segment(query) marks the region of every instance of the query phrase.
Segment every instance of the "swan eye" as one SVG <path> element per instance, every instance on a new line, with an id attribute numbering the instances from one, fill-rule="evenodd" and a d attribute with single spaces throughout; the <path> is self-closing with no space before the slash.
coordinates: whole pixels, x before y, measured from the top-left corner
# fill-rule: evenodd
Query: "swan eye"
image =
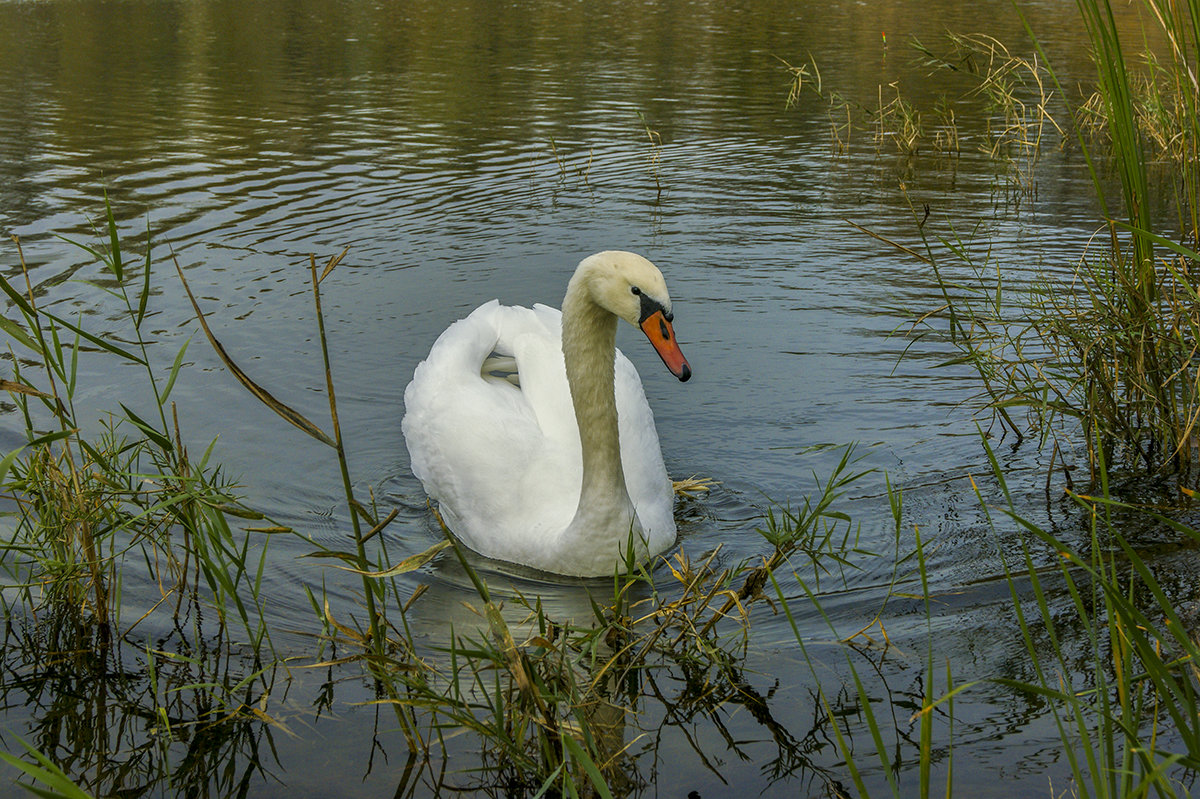
<path id="1" fill-rule="evenodd" d="M 641 291 L 639 287 L 635 286 L 632 286 L 630 290 L 633 295 L 638 296 L 636 295 L 641 295 Z"/>

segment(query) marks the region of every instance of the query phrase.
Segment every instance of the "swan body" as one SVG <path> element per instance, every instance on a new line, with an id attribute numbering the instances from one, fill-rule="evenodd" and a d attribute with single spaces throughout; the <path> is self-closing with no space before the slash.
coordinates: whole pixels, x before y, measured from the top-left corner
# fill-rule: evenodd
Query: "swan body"
<path id="1" fill-rule="evenodd" d="M 670 298 L 660 272 L 650 261 L 631 253 L 609 251 L 582 260 L 570 282 L 561 312 L 545 306 L 508 307 L 491 300 L 443 332 L 405 390 L 402 429 L 411 457 L 413 471 L 439 506 L 443 520 L 460 541 L 483 555 L 557 573 L 580 576 L 610 575 L 621 566 L 630 540 L 641 559 L 662 551 L 675 540 L 674 497 L 663 460 L 651 411 L 634 365 L 614 347 L 619 317 L 641 327 L 670 370 L 683 381 L 691 372 L 673 336 Z"/>

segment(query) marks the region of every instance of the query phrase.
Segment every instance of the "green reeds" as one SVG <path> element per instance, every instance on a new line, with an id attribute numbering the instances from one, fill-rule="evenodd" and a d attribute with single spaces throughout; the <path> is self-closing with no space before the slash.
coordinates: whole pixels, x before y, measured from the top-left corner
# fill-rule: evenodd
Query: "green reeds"
<path id="1" fill-rule="evenodd" d="M 152 243 L 147 236 L 145 258 L 131 259 L 120 238 L 114 214 L 106 200 L 100 246 L 77 244 L 100 264 L 93 285 L 116 303 L 121 312 L 105 323 L 116 328 L 96 332 L 83 316 L 70 320 L 54 313 L 34 284 L 19 241 L 15 241 L 25 285 L 0 276 L 0 285 L 13 313 L 0 321 L 13 371 L 1 384 L 16 406 L 12 418 L 24 426 L 25 444 L 0 458 L 0 490 L 11 506 L 0 551 L 0 568 L 5 572 L 5 669 L 21 678 L 5 681 L 0 693 L 6 706 L 35 708 L 29 723 L 42 750 L 55 759 L 17 765 L 44 786 L 42 795 L 80 796 L 61 771 L 68 768 L 85 788 L 103 796 L 155 781 L 181 788 L 204 782 L 231 796 L 239 791 L 235 782 L 261 772 L 255 752 L 274 722 L 266 712 L 271 685 L 260 659 L 274 652 L 260 597 L 269 528 L 236 531 L 230 519 L 261 521 L 263 517 L 240 504 L 229 481 L 211 464 L 212 444 L 196 457 L 189 451 L 171 395 L 185 361 L 187 343 L 163 359 L 148 331 L 153 280 Z M 93 419 L 76 403 L 81 373 L 97 359 L 145 378 L 123 381 L 114 403 L 121 411 Z M 184 756 L 180 741 L 194 742 L 199 730 L 206 745 Z M 233 756 L 246 762 L 246 774 L 234 776 L 228 768 Z M 128 607 L 136 603 L 139 615 L 131 618 Z"/>
<path id="2" fill-rule="evenodd" d="M 29 792 L 47 799 L 92 799 L 92 795 L 77 786 L 57 765 L 23 739 L 17 739 L 28 754 L 35 760 L 36 764 L 27 762 L 7 753 L 0 752 L 0 758 L 11 765 L 36 782 L 38 787 L 25 784 L 21 785 Z"/>
<path id="3" fill-rule="evenodd" d="M 932 315 L 947 322 L 949 338 L 962 354 L 948 363 L 969 363 L 980 375 L 988 403 L 1005 426 L 1021 435 L 1032 429 L 1044 442 L 1053 440 L 1051 463 L 1083 449 L 1093 476 L 1100 460 L 1151 475 L 1173 474 L 1193 488 L 1198 477 L 1196 425 L 1200 420 L 1200 317 L 1196 317 L 1199 255 L 1179 241 L 1196 241 L 1193 197 L 1200 193 L 1200 165 L 1195 159 L 1200 123 L 1185 114 L 1174 114 L 1169 136 L 1182 156 L 1172 173 L 1182 176 L 1176 194 L 1182 228 L 1171 235 L 1160 233 L 1151 194 L 1151 163 L 1138 93 L 1110 6 L 1102 0 L 1080 0 L 1080 10 L 1093 45 L 1098 71 L 1098 99 L 1088 104 L 1107 132 L 1107 146 L 1098 154 L 1081 128 L 1078 139 L 1090 167 L 1105 217 L 1105 235 L 1088 247 L 1069 281 L 1047 276 L 1014 297 L 990 251 L 961 240 L 953 229 L 931 242 L 927 229 L 918 224 L 926 250 L 922 257 L 935 271 L 945 304 Z M 1200 48 L 1200 1 L 1168 6 L 1147 2 L 1171 43 L 1172 67 L 1155 67 L 1158 105 L 1193 110 L 1200 101 L 1191 60 Z M 1121 212 L 1110 212 L 1105 193 L 1105 177 L 1111 167 L 1121 185 Z M 956 282 L 946 262 L 972 270 L 975 278 Z M 1025 425 L 1013 419 L 1016 408 L 1029 412 Z M 1079 425 L 1074 436 L 1060 423 L 1066 419 Z M 1047 72 L 1061 97 L 1062 90 L 1052 70 Z M 1173 99 L 1168 103 L 1160 98 L 1169 91 Z"/>
<path id="4" fill-rule="evenodd" d="M 993 478 L 1004 496 L 988 517 L 995 530 L 1020 536 L 1022 561 L 1004 564 L 1015 615 L 1037 681 L 994 678 L 995 683 L 1043 698 L 1062 742 L 1074 795 L 1113 799 L 1144 796 L 1179 797 L 1191 795 L 1185 776 L 1200 769 L 1200 647 L 1177 611 L 1175 599 L 1156 579 L 1154 566 L 1122 530 L 1118 518 L 1139 512 L 1167 527 L 1192 547 L 1200 543 L 1200 531 L 1110 498 L 1105 465 L 1099 464 L 1099 495 L 1072 494 L 1088 533 L 1079 543 L 1068 542 L 1024 518 L 1014 507 L 997 460 L 987 447 Z M 1068 643 L 1061 632 L 1064 606 L 1074 612 L 1072 625 L 1080 628 Z M 1055 564 L 1045 567 L 1040 549 L 1050 552 Z"/>
<path id="5" fill-rule="evenodd" d="M 376 605 L 379 595 L 379 587 L 365 575 L 373 569 L 373 563 L 366 557 L 365 538 L 359 517 L 372 519 L 371 536 L 379 533 L 394 516 L 378 523 L 355 497 L 346 454 L 341 434 L 319 287 L 321 281 L 332 272 L 346 254 L 345 249 L 341 254 L 331 258 L 318 276 L 315 256 L 310 257 L 310 271 L 333 435 L 329 435 L 299 412 L 283 403 L 254 381 L 235 363 L 212 332 L 178 263 L 175 264 L 177 273 L 204 333 L 218 356 L 234 376 L 258 399 L 279 416 L 311 437 L 335 450 L 352 530 L 355 553 L 335 553 L 354 565 L 363 576 L 364 598 L 368 615 L 365 639 L 377 653 L 383 645 L 382 620 Z"/>
<path id="6" fill-rule="evenodd" d="M 661 202 L 663 191 L 661 171 L 661 158 L 663 147 L 661 134 L 651 127 L 644 114 L 639 110 L 637 113 L 649 143 L 649 151 L 647 158 L 649 171 L 656 187 L 656 203 Z"/>
<path id="7" fill-rule="evenodd" d="M 0 286 L 19 318 L 5 318 L 0 325 L 9 340 L 13 375 L 1 385 L 11 396 L 25 427 L 26 444 L 0 461 L 0 489 L 16 504 L 16 522 L 0 556 L 30 610 L 45 601 L 58 608 L 85 608 L 86 622 L 97 626 L 101 645 L 130 631 L 121 618 L 121 574 L 127 563 L 145 563 L 147 581 L 162 588 L 158 608 L 178 618 L 204 582 L 222 621 L 238 620 L 255 648 L 270 641 L 258 604 L 258 583 L 248 539 L 238 545 L 226 517 L 263 518 L 240 505 L 219 471 L 209 466 L 211 446 L 194 462 L 185 444 L 170 396 L 188 345 L 181 347 L 163 376 L 143 329 L 151 287 L 150 241 L 138 276 L 122 251 L 114 215 L 105 201 L 105 248 L 78 244 L 101 264 L 104 282 L 96 286 L 116 299 L 123 311 L 121 335 L 93 333 L 85 329 L 82 317 L 74 322 L 40 308 L 19 243 L 15 239 L 26 283 L 22 289 L 0 276 Z M 90 432 L 91 420 L 81 418 L 75 404 L 79 364 L 82 357 L 107 357 L 145 372 L 142 393 L 118 399 L 121 413 L 101 420 L 99 433 Z"/>
<path id="8" fill-rule="evenodd" d="M 1121 184 L 1121 219 L 1107 209 L 1101 172 L 1089 158 L 1098 196 L 1108 218 L 1110 242 L 1101 273 L 1093 267 L 1093 282 L 1111 288 L 1121 301 L 1120 338 L 1112 337 L 1112 358 L 1128 364 L 1118 390 L 1104 390 L 1100 401 L 1129 409 L 1141 425 L 1136 440 L 1126 434 L 1123 443 L 1137 453 L 1148 468 L 1187 468 L 1192 460 L 1192 432 L 1200 415 L 1200 392 L 1194 362 L 1198 344 L 1195 305 L 1198 256 L 1194 250 L 1171 245 L 1161 234 L 1151 195 L 1152 158 L 1168 158 L 1179 181 L 1172 181 L 1178 210 L 1176 235 L 1195 245 L 1198 233 L 1196 199 L 1200 191 L 1200 121 L 1200 90 L 1195 71 L 1200 45 L 1200 1 L 1169 3 L 1146 0 L 1145 6 L 1169 43 L 1165 66 L 1153 53 L 1146 53 L 1147 71 L 1131 70 L 1108 0 L 1079 0 L 1078 4 L 1091 41 L 1098 70 L 1098 91 L 1092 104 L 1107 135 L 1108 155 Z M 1168 252 L 1165 256 L 1155 247 L 1161 243 Z"/>
<path id="9" fill-rule="evenodd" d="M 948 32 L 944 51 L 937 51 L 914 38 L 909 44 L 927 68 L 972 76 L 974 87 L 962 97 L 938 96 L 932 106 L 924 109 L 913 102 L 898 81 L 879 86 L 873 103 L 856 102 L 823 87 L 822 76 L 814 59 L 797 66 L 779 58 L 791 76 L 786 103 L 788 109 L 798 105 L 807 92 L 819 97 L 828 107 L 832 140 L 839 155 L 848 151 L 855 128 L 870 131 L 877 155 L 888 149 L 909 160 L 926 151 L 943 158 L 957 156 L 961 153 L 960 114 L 955 108 L 966 107 L 985 115 L 987 136 L 981 148 L 992 160 L 1008 165 L 1018 197 L 1035 193 L 1034 170 L 1051 128 L 1061 135 L 1064 131 L 1049 112 L 1057 97 L 1047 85 L 1049 74 L 1036 58 L 1027 59 L 1014 54 L 999 40 L 984 34 L 965 35 Z"/>
<path id="10" fill-rule="evenodd" d="M 1191 598 L 1190 586 L 1163 583 L 1155 559 L 1164 551 L 1142 549 L 1126 531 L 1142 519 L 1170 532 L 1186 550 L 1200 546 L 1200 531 L 1150 510 L 1112 499 L 1105 463 L 1099 464 L 1097 494 L 1072 494 L 1079 526 L 1050 532 L 1019 512 L 986 437 L 980 434 L 990 471 L 986 481 L 970 482 L 992 533 L 1000 543 L 999 560 L 1012 600 L 1011 613 L 992 622 L 1019 632 L 1026 658 L 1018 669 L 1030 677 L 1013 676 L 1011 659 L 1002 673 L 974 672 L 967 681 L 953 674 L 937 644 L 939 603 L 925 562 L 930 543 L 915 527 L 911 554 L 901 555 L 904 526 L 901 493 L 889 485 L 897 546 L 892 579 L 881 590 L 885 605 L 893 598 L 918 599 L 923 605 L 927 630 L 918 678 L 920 695 L 907 695 L 899 704 L 881 697 L 875 673 L 882 674 L 892 646 L 884 631 L 883 644 L 860 646 L 860 634 L 845 635 L 822 609 L 822 596 L 800 573 L 794 576 L 803 593 L 801 611 L 775 572 L 770 580 L 778 606 L 785 613 L 813 679 L 825 737 L 836 745 L 851 793 L 840 787 L 831 795 L 949 797 L 954 791 L 956 704 L 994 686 L 1032 697 L 1058 736 L 1063 760 L 1049 775 L 1057 795 L 1113 799 L 1190 796 L 1193 775 L 1200 769 L 1200 647 L 1193 622 L 1178 609 L 1181 600 Z M 800 627 L 800 612 L 818 613 L 844 656 L 844 678 L 831 678 L 831 659 L 818 656 L 816 647 L 832 645 Z M 911 665 L 912 651 L 893 656 Z M 945 783 L 934 780 L 934 767 L 945 773 Z"/>
<path id="11" fill-rule="evenodd" d="M 214 350 L 233 375 L 260 401 L 287 422 L 335 451 L 350 527 L 350 537 L 355 551 L 321 549 L 312 556 L 338 559 L 349 565 L 343 567 L 361 576 L 363 590 L 362 594 L 367 620 L 357 628 L 337 621 L 327 603 L 318 604 L 310 592 L 309 596 L 324 625 L 362 649 L 362 656 L 385 699 L 393 707 L 411 753 L 423 751 L 428 747 L 418 728 L 411 702 L 404 693 L 411 685 L 395 675 L 419 671 L 409 636 L 389 641 L 386 593 L 388 579 L 416 569 L 437 555 L 447 544 L 440 543 L 391 567 L 368 556 L 367 542 L 377 537 L 381 553 L 386 558 L 382 532 L 397 516 L 396 510 L 381 518 L 374 507 L 369 508 L 356 497 L 347 454 L 341 433 L 336 394 L 319 284 L 342 262 L 347 250 L 331 257 L 319 274 L 315 256 L 309 257 L 309 271 L 323 365 L 332 434 L 328 434 L 298 411 L 283 403 L 247 375 L 233 360 L 213 333 L 177 262 L 176 270 L 204 333 Z M 404 600 L 392 582 L 403 620 L 404 609 L 419 595 L 419 590 Z"/>
<path id="12" fill-rule="evenodd" d="M 843 652 L 851 687 L 833 684 L 826 671 L 820 668 L 796 619 L 795 599 L 789 599 L 775 573 L 770 582 L 814 681 L 814 689 L 824 723 L 843 760 L 843 765 L 860 798 L 873 796 L 868 772 L 882 773 L 888 793 L 894 797 L 909 796 L 929 797 L 939 794 L 932 781 L 932 766 L 944 750 L 946 782 L 941 794 L 949 798 L 953 791 L 953 752 L 954 697 L 972 684 L 956 685 L 947 663 L 938 693 L 940 667 L 932 624 L 934 615 L 925 555 L 927 545 L 917 528 L 914 532 L 914 550 L 902 554 L 903 526 L 903 494 L 888 482 L 887 492 L 894 525 L 895 550 L 891 575 L 887 585 L 881 588 L 882 603 L 870 625 L 850 634 L 838 629 L 822 607 L 820 589 L 798 573 L 793 574 L 809 607 L 816 611 Z M 923 687 L 919 708 L 912 708 L 911 717 L 904 721 L 895 717 L 897 708 L 879 700 L 872 684 L 855 660 L 865 655 L 872 670 L 880 669 L 892 645 L 884 621 L 886 607 L 894 597 L 919 598 L 923 601 L 928 632 L 921 682 Z M 901 729 L 915 721 L 917 726 L 916 757 L 916 793 L 907 786 L 898 767 Z M 946 716 L 946 740 L 934 749 L 934 718 L 939 707 Z M 863 747 L 856 745 L 849 718 L 855 718 L 869 741 L 862 756 Z M 877 627 L 883 648 L 867 632 Z M 840 787 L 833 795 L 846 796 Z M 860 639 L 867 644 L 859 651 Z"/>
<path id="13" fill-rule="evenodd" d="M 638 714 L 649 705 L 666 708 L 669 724 L 683 726 L 707 719 L 718 725 L 725 708 L 746 705 L 754 716 L 772 724 L 763 699 L 751 690 L 740 673 L 749 642 L 750 607 L 762 598 L 775 570 L 788 564 L 818 578 L 851 568 L 850 555 L 857 550 L 857 529 L 837 505 L 850 486 L 869 472 L 853 469 L 856 459 L 850 446 L 832 472 L 797 509 L 783 508 L 769 515 L 761 533 L 775 551 L 762 559 L 722 567 L 720 549 L 692 561 L 683 551 L 658 559 L 654 569 L 638 563 L 631 543 L 624 568 L 613 576 L 610 589 L 584 588 L 591 597 L 592 619 L 553 619 L 538 598 L 515 593 L 503 604 L 455 543 L 454 549 L 480 600 L 478 631 L 456 633 L 435 658 L 394 670 L 406 686 L 403 700 L 418 708 L 429 730 L 426 739 L 446 752 L 450 735 L 468 731 L 481 743 L 485 765 L 475 787 L 522 786 L 524 790 L 566 796 L 621 795 L 640 779 L 635 756 L 623 740 L 626 726 L 637 728 Z M 777 726 L 770 727 L 788 769 L 807 768 L 822 776 L 821 768 L 806 760 L 797 741 Z M 707 763 L 709 754 L 697 748 L 698 759 Z"/>

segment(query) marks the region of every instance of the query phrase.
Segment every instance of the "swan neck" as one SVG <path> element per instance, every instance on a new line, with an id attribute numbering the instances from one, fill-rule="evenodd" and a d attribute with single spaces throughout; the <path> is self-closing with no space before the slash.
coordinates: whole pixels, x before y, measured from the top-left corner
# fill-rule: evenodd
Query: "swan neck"
<path id="1" fill-rule="evenodd" d="M 617 505 L 621 512 L 628 515 L 632 508 L 627 492 L 621 461 L 614 382 L 617 317 L 597 304 L 578 280 L 572 280 L 563 304 L 562 344 L 568 382 L 580 436 L 583 471 L 580 502 L 575 518 Z"/>

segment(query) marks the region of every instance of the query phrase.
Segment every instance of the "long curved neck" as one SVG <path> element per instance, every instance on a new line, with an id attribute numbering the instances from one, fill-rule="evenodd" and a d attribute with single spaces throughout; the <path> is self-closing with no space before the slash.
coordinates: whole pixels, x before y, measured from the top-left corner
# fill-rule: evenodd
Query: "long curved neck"
<path id="1" fill-rule="evenodd" d="M 594 302 L 590 296 L 583 276 L 571 280 L 563 305 L 562 343 L 568 382 L 580 436 L 583 472 L 579 505 L 569 530 L 586 537 L 600 533 L 627 535 L 632 517 L 632 504 L 628 496 L 621 460 L 614 382 L 617 317 Z M 612 530 L 613 525 L 624 525 L 624 531 Z"/>

